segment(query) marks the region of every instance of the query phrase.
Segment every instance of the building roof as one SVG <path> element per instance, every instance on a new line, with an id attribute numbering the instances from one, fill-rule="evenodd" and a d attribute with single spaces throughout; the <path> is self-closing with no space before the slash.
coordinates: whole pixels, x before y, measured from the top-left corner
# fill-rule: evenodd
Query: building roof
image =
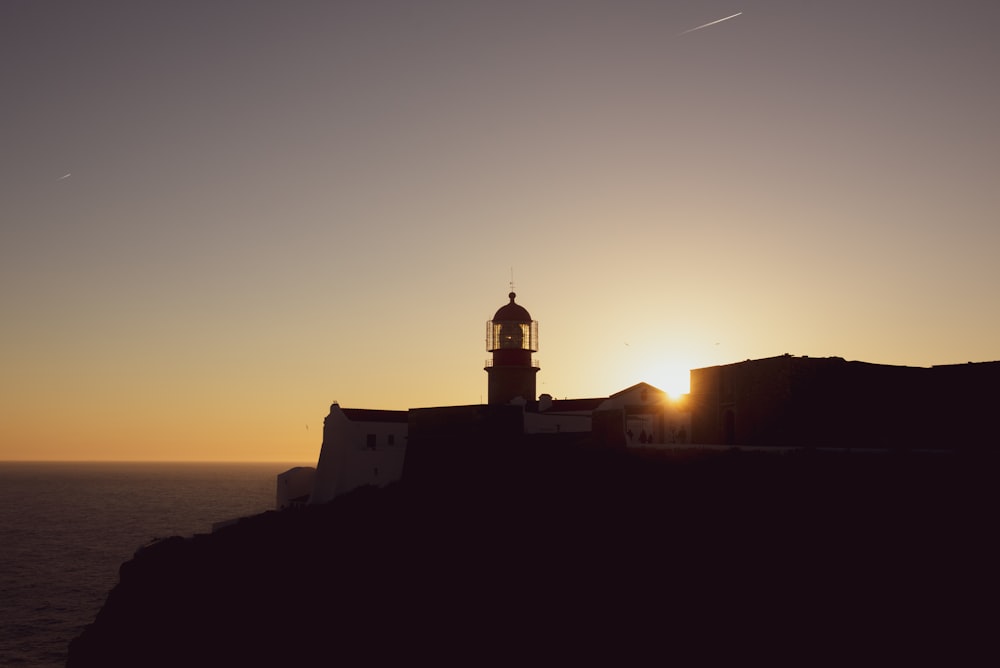
<path id="1" fill-rule="evenodd" d="M 511 302 L 498 309 L 493 318 L 494 321 L 509 321 L 530 323 L 532 319 L 528 311 L 523 307 L 515 303 L 516 293 L 510 292 L 508 296 Z"/>
<path id="2" fill-rule="evenodd" d="M 642 392 L 642 391 L 651 392 L 661 396 L 667 394 L 662 390 L 645 382 L 640 382 L 613 394 L 608 398 L 617 398 L 637 391 Z"/>
<path id="3" fill-rule="evenodd" d="M 546 413 L 578 412 L 591 411 L 597 408 L 607 398 L 579 398 L 575 399 L 553 399 L 550 406 L 543 411 Z"/>
<path id="4" fill-rule="evenodd" d="M 395 423 L 407 423 L 408 419 L 408 411 L 404 410 L 359 409 L 347 408 L 340 409 L 348 419 L 353 422 L 372 422 Z"/>

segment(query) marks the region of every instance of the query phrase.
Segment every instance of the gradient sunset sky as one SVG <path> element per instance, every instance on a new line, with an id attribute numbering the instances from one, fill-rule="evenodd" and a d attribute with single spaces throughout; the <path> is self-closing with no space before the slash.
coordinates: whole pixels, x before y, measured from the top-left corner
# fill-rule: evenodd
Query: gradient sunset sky
<path id="1" fill-rule="evenodd" d="M 485 401 L 485 323 L 506 300 L 512 267 L 518 300 L 540 323 L 538 390 L 559 397 L 606 396 L 642 380 L 675 391 L 689 369 L 787 353 L 919 366 L 1000 359 L 1000 3 L 992 1 L 586 1 L 86 1 L 5 0 L 0 6 L 0 345 L 0 459 L 259 460 L 315 463 L 328 405 L 398 409 Z M 741 12 L 735 17 L 691 33 L 685 30 Z"/>

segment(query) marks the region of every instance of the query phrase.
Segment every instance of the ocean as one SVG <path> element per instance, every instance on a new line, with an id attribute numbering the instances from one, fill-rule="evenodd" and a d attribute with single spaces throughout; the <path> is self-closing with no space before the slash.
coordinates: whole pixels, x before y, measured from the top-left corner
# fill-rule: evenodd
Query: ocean
<path id="1" fill-rule="evenodd" d="M 50 463 L 0 462 L 0 666 L 64 666 L 69 642 L 93 619 L 118 579 L 118 567 L 140 547 L 163 537 L 210 532 L 214 523 L 274 509 L 277 474 L 300 463 Z"/>

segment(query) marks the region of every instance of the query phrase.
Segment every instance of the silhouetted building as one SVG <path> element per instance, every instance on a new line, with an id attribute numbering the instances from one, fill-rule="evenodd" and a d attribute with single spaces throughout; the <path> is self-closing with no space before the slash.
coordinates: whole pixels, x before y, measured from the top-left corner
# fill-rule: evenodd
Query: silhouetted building
<path id="1" fill-rule="evenodd" d="M 477 405 L 418 408 L 409 410 L 410 442 L 408 446 L 403 474 L 409 483 L 415 481 L 425 487 L 445 482 L 451 487 L 463 484 L 474 485 L 501 478 L 513 454 L 519 456 L 522 466 L 527 465 L 523 456 L 524 436 L 524 407 L 512 404 L 481 404 Z"/>
<path id="2" fill-rule="evenodd" d="M 841 359 L 782 356 L 691 370 L 691 410 L 692 442 L 703 444 L 802 447 L 867 448 L 903 450 L 916 449 L 982 450 L 1000 443 L 993 417 L 1000 398 L 1000 362 L 937 366 L 929 368 L 883 365 Z"/>
<path id="3" fill-rule="evenodd" d="M 529 465 L 547 447 L 658 445 L 684 442 L 690 422 L 683 403 L 669 401 L 664 392 L 643 382 L 607 397 L 558 400 L 547 394 L 535 399 L 537 364 L 531 357 L 537 350 L 538 326 L 524 307 L 515 303 L 515 293 L 509 293 L 510 302 L 499 309 L 487 326 L 487 350 L 494 355 L 485 366 L 488 376 L 488 404 L 482 405 L 432 407 L 400 411 L 342 408 L 335 402 L 325 420 L 320 454 L 316 469 L 293 469 L 278 476 L 278 507 L 324 503 L 364 485 L 382 486 L 401 479 L 404 474 L 428 483 L 440 478 L 477 480 L 502 475 L 507 466 Z M 312 480 L 312 488 L 307 501 L 301 490 Z"/>
<path id="4" fill-rule="evenodd" d="M 538 322 L 533 320 L 525 308 L 515 303 L 516 294 L 512 291 L 509 295 L 510 302 L 498 309 L 492 320 L 487 322 L 487 334 L 486 347 L 493 357 L 486 362 L 485 369 L 488 375 L 488 404 L 507 404 L 513 401 L 534 402 L 536 397 L 536 375 L 539 369 L 537 362 L 532 359 L 532 354 L 538 350 Z"/>
<path id="5" fill-rule="evenodd" d="M 382 486 L 404 478 L 433 486 L 437 480 L 467 483 L 504 479 L 505 473 L 571 455 L 577 447 L 670 449 L 675 447 L 734 446 L 900 450 L 923 449 L 984 452 L 1000 450 L 995 413 L 1000 401 L 1000 361 L 920 368 L 788 355 L 691 370 L 691 393 L 674 401 L 659 389 L 641 382 L 607 397 L 557 400 L 547 393 L 535 400 L 537 364 L 531 357 L 538 347 L 538 325 L 510 292 L 510 302 L 499 309 L 487 326 L 488 404 L 397 410 L 343 409 L 335 403 L 325 421 L 322 448 L 315 472 L 294 469 L 279 476 L 278 507 L 305 503 L 304 488 L 314 479 L 308 503 L 323 503 L 364 485 Z"/>

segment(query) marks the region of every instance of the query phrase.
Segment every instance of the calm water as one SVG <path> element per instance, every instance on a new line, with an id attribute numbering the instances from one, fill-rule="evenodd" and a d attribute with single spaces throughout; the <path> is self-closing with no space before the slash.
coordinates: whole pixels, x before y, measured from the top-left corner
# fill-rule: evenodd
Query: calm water
<path id="1" fill-rule="evenodd" d="M 119 565 L 130 558 L 137 548 L 157 538 L 210 532 L 212 523 L 260 512 L 274 508 L 276 474 L 296 464 L 64 463 L 0 462 L 0 666 L 64 666 L 68 643 L 97 614 L 109 590 L 117 583 Z"/>

